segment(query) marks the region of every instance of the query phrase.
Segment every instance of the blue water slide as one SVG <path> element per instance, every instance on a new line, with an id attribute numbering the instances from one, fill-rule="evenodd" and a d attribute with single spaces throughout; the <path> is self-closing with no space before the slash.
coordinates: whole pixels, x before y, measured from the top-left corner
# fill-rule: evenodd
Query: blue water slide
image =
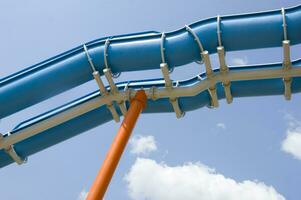
<path id="1" fill-rule="evenodd" d="M 21 157 L 25 158 L 30 155 L 77 135 L 102 124 L 112 120 L 112 116 L 105 105 L 86 113 L 40 133 L 34 136 L 24 140 L 14 145 L 14 147 Z M 276 79 L 248 80 L 246 81 L 235 81 L 231 83 L 231 91 L 234 98 L 243 97 L 260 96 L 279 95 L 284 93 L 284 86 L 283 81 L 280 77 Z M 23 122 L 16 126 L 9 134 L 17 134 L 23 130 L 50 118 L 72 108 L 96 99 L 101 96 L 98 90 L 92 93 L 45 113 Z M 195 96 L 178 98 L 182 110 L 185 112 L 197 109 L 204 106 L 210 106 L 210 96 L 207 90 L 206 90 Z M 164 88 L 164 79 L 154 79 L 150 80 L 125 82 L 117 84 L 117 86 L 120 91 L 127 87 L 130 89 L 136 90 L 141 88 L 148 89 L 154 86 L 158 88 Z M 154 113 L 173 112 L 173 109 L 168 98 L 154 100 L 148 100 L 147 107 L 142 113 Z M 274 64 L 270 64 L 250 66 L 232 67 L 230 68 L 231 72 L 236 72 L 248 70 L 277 69 L 282 69 L 282 63 L 276 63 Z M 0 150 L 0 168 L 14 162 L 8 154 L 4 150 Z M 188 87 L 196 84 L 202 81 L 197 76 L 191 79 L 179 82 L 179 87 Z M 293 79 L 292 86 L 292 93 L 296 93 L 301 92 L 301 77 L 297 77 Z M 222 84 L 220 83 L 216 85 L 218 99 L 223 99 L 225 96 Z M 301 68 L 301 60 L 297 60 L 291 63 L 294 68 Z M 199 77 L 206 77 L 205 73 L 199 75 Z M 218 68 L 214 71 L 217 72 Z"/>
<path id="2" fill-rule="evenodd" d="M 7 105 L 0 107 L 0 119 L 16 112 L 88 81 L 92 79 L 91 70 L 82 45 L 78 47 L 4 78 L 0 80 L 0 105 Z M 284 36 L 282 26 L 282 17 L 280 9 L 266 12 L 221 17 L 221 21 L 222 41 L 226 51 L 273 47 L 280 47 Z M 145 33 L 132 34 L 113 37 L 109 37 L 111 42 L 108 51 L 108 61 L 113 73 L 153 69 L 158 69 L 161 60 L 160 51 L 160 40 L 161 34 L 156 32 L 143 32 Z M 184 28 L 166 34 L 166 41 L 165 45 L 166 53 L 166 57 L 170 67 L 177 67 L 195 61 L 200 60 L 199 50 L 192 36 Z M 191 24 L 190 26 L 200 39 L 205 49 L 212 53 L 216 53 L 217 39 L 217 18 L 211 18 Z M 286 9 L 286 14 L 288 37 L 293 45 L 301 42 L 301 6 Z M 104 45 L 106 38 L 102 38 L 86 44 L 90 54 L 97 69 L 101 72 L 104 67 Z"/>
<path id="3" fill-rule="evenodd" d="M 92 70 L 82 46 L 74 49 L 12 75 L 0 80 L 0 105 L 7 105 L 0 108 L 1 118 L 13 113 L 92 79 Z M 222 17 L 221 25 L 223 45 L 227 51 L 281 46 L 284 37 L 282 24 L 283 20 L 280 10 L 268 12 Z M 159 68 L 161 61 L 160 48 L 161 34 L 156 32 L 145 32 L 137 34 L 110 37 L 111 42 L 108 51 L 108 57 L 109 65 L 113 72 L 133 71 Z M 111 120 L 112 116 L 105 104 L 85 113 L 14 144 L 14 149 L 20 157 L 24 158 Z M 193 37 L 184 29 L 166 34 L 165 51 L 167 61 L 171 67 L 174 67 L 200 60 L 200 51 Z M 284 87 L 283 78 L 270 78 L 268 79 L 231 81 L 231 93 L 234 98 L 255 96 L 276 95 L 284 94 Z M 25 130 L 64 112 L 99 99 L 101 95 L 99 90 L 21 123 L 12 130 L 4 138 L 19 134 Z M 205 49 L 212 53 L 216 53 L 217 41 L 217 28 L 216 18 L 211 18 L 190 25 L 201 41 Z M 297 44 L 301 42 L 301 5 L 286 10 L 288 37 L 292 44 Z M 193 96 L 178 97 L 178 101 L 182 111 L 186 112 L 211 105 L 209 90 L 204 90 Z M 119 91 L 123 91 L 125 88 L 136 90 L 141 88 L 148 89 L 155 87 L 159 89 L 165 89 L 165 83 L 164 79 L 130 81 L 116 84 Z M 97 70 L 101 71 L 104 67 L 104 44 L 107 38 L 103 38 L 86 44 Z M 158 113 L 174 111 L 168 98 L 160 98 L 156 100 L 149 99 L 144 113 Z M 252 71 L 274 69 L 283 69 L 283 63 L 273 63 L 248 66 L 233 66 L 228 68 L 230 72 Z M 199 84 L 207 79 L 206 72 L 188 80 L 178 81 L 178 88 L 190 87 Z M 14 161 L 5 150 L 0 149 L 0 167 L 4 167 Z M 301 92 L 301 77 L 294 77 L 291 86 L 291 93 Z M 224 87 L 220 81 L 215 85 L 218 99 L 225 99 Z M 292 69 L 301 69 L 301 59 L 292 62 Z M 121 116 L 121 111 L 115 105 L 117 111 Z M 219 73 L 219 69 L 215 69 L 213 73 Z"/>

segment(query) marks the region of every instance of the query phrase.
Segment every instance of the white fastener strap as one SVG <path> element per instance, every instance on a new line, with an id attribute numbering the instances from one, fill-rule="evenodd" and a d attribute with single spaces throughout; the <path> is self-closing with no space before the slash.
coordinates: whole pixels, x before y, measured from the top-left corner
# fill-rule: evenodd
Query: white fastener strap
<path id="1" fill-rule="evenodd" d="M 173 109 L 176 114 L 176 117 L 179 118 L 183 117 L 183 113 L 180 108 L 179 106 L 178 99 L 176 98 L 172 99 L 170 99 L 170 101 L 172 105 Z"/>
<path id="2" fill-rule="evenodd" d="M 281 9 L 283 24 L 282 23 L 283 29 L 283 34 L 284 40 L 282 41 L 283 49 L 283 66 L 284 70 L 290 70 L 291 68 L 290 49 L 290 41 L 288 40 L 287 31 L 287 26 L 285 13 L 285 9 L 283 8 Z M 286 100 L 290 100 L 291 98 L 291 90 L 292 78 L 287 76 L 285 77 L 283 77 L 284 87 L 284 95 Z"/>
<path id="3" fill-rule="evenodd" d="M 168 64 L 166 63 L 161 63 L 160 66 L 165 82 L 165 87 L 170 90 L 172 90 L 173 89 L 172 82 L 169 76 Z M 179 103 L 177 98 L 170 98 L 170 102 L 172 105 L 173 109 L 176 114 L 177 119 L 178 118 L 181 118 L 183 115 L 183 113 L 180 108 Z"/>
<path id="4" fill-rule="evenodd" d="M 105 96 L 109 95 L 104 85 L 103 81 L 102 81 L 99 73 L 96 69 L 93 62 L 91 57 L 90 56 L 87 48 L 85 44 L 83 47 L 87 57 L 89 63 L 93 71 L 93 73 L 92 74 L 99 88 L 101 95 Z M 115 122 L 119 122 L 120 120 L 120 118 L 113 104 L 113 102 L 111 102 L 107 104 L 107 107 L 111 113 L 112 116 Z"/>
<path id="5" fill-rule="evenodd" d="M 226 66 L 225 56 L 225 52 L 224 48 L 222 44 L 221 29 L 221 18 L 218 14 L 217 19 L 217 32 L 218 44 L 217 51 L 219 59 L 220 65 L 220 71 L 223 75 L 224 74 L 228 73 L 229 69 L 227 65 Z M 228 104 L 232 103 L 233 99 L 233 97 L 231 91 L 231 84 L 230 80 L 228 81 L 223 81 L 224 92 L 225 94 L 226 100 Z"/>
<path id="6" fill-rule="evenodd" d="M 284 58 L 283 65 L 284 70 L 290 70 L 291 68 L 290 51 L 290 45 L 289 47 L 290 41 L 288 40 L 284 40 L 283 43 L 283 54 Z M 284 84 L 284 95 L 286 100 L 290 100 L 291 98 L 291 90 L 292 78 L 290 77 L 285 77 L 283 78 Z"/>
<path id="7" fill-rule="evenodd" d="M 103 71 L 106 78 L 110 86 L 111 93 L 114 94 L 118 94 L 119 92 L 116 86 L 112 77 L 112 74 L 110 68 L 105 68 Z M 121 112 L 123 115 L 124 117 L 127 112 L 127 109 L 125 105 L 125 102 L 124 101 L 121 101 L 117 102 Z"/>
<path id="8" fill-rule="evenodd" d="M 211 79 L 213 75 L 213 71 L 211 65 L 210 59 L 208 51 L 203 51 L 201 54 L 203 58 L 205 66 L 206 71 L 206 75 L 208 79 Z M 211 102 L 211 106 L 213 107 L 217 107 L 219 106 L 217 93 L 216 88 L 215 82 L 213 86 L 212 84 L 208 89 L 209 95 L 210 93 Z"/>
<path id="9" fill-rule="evenodd" d="M 199 38 L 193 30 L 187 24 L 185 27 L 187 31 L 191 34 L 198 45 L 200 52 L 201 58 L 202 60 L 205 64 L 207 78 L 209 79 L 212 77 L 213 73 L 210 60 L 208 51 L 204 50 L 204 48 Z M 219 106 L 218 101 L 216 90 L 216 86 L 214 85 L 212 86 L 210 86 L 210 88 L 208 90 L 209 93 L 211 98 L 211 104 L 213 107 L 217 107 Z"/>
<path id="10" fill-rule="evenodd" d="M 222 46 L 218 46 L 217 48 L 218 58 L 219 56 L 220 68 L 220 72 L 223 74 L 227 74 L 229 71 L 229 69 L 226 64 L 225 59 L 225 54 L 224 47 Z M 229 104 L 233 102 L 233 97 L 231 91 L 231 84 L 230 80 L 228 80 L 221 82 L 223 83 L 224 91 L 227 103 Z"/>
<path id="11" fill-rule="evenodd" d="M 160 48 L 162 64 L 161 62 L 160 67 L 163 77 L 165 81 L 165 87 L 170 90 L 173 88 L 172 82 L 169 75 L 170 71 L 167 63 L 166 62 L 165 55 L 164 50 L 165 52 L 164 43 L 165 39 L 165 35 L 166 34 L 162 33 L 161 38 Z M 183 113 L 180 108 L 179 103 L 177 98 L 169 98 L 169 99 L 177 118 L 181 118 L 183 115 Z M 154 91 L 154 87 L 153 90 L 153 99 L 155 99 Z"/>
<path id="12" fill-rule="evenodd" d="M 218 46 L 222 46 L 221 31 L 221 26 L 220 28 L 221 20 L 221 19 L 219 15 L 217 17 L 217 32 L 218 42 Z"/>
<path id="13" fill-rule="evenodd" d="M 194 29 L 192 29 L 187 25 L 185 25 L 186 30 L 191 34 L 196 42 L 197 42 L 200 52 L 203 52 L 204 50 L 204 48 L 199 38 L 193 30 Z"/>

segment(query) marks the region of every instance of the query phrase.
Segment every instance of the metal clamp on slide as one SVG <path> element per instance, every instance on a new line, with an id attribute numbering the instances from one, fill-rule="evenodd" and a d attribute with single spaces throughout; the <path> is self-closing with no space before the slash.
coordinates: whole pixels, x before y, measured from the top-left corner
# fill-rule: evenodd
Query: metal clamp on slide
<path id="1" fill-rule="evenodd" d="M 4 149 L 5 152 L 19 165 L 20 165 L 26 162 L 27 160 L 27 158 L 24 159 L 19 156 L 15 150 L 13 145 L 8 146 L 10 147 Z M 2 143 L 4 139 L 3 135 L 0 132 L 0 143 Z"/>
<path id="2" fill-rule="evenodd" d="M 132 89 L 129 88 L 131 81 L 128 81 L 124 88 L 124 90 L 123 90 L 125 94 L 126 98 L 126 100 L 130 101 L 131 99 L 131 97 Z"/>
<path id="3" fill-rule="evenodd" d="M 164 51 L 165 51 L 164 45 L 165 35 L 166 34 L 162 33 L 161 40 L 160 51 L 161 49 L 161 57 L 162 63 L 160 64 L 160 68 L 162 72 L 164 80 L 165 80 L 165 86 L 168 90 L 172 90 L 173 88 L 172 82 L 169 75 L 169 68 L 167 63 L 165 59 L 165 55 Z M 170 102 L 172 105 L 173 109 L 176 114 L 176 117 L 179 118 L 183 117 L 184 116 L 184 112 L 180 109 L 179 103 L 177 98 L 169 98 Z"/>
<path id="4" fill-rule="evenodd" d="M 105 43 L 104 52 L 104 59 L 105 69 L 103 69 L 103 72 L 110 86 L 110 92 L 113 94 L 118 94 L 119 92 L 115 84 L 113 79 L 113 75 L 111 69 L 109 67 L 107 59 L 108 55 L 107 50 L 109 46 L 110 42 L 110 41 L 108 38 Z M 117 102 L 121 112 L 123 115 L 124 117 L 127 112 L 127 109 L 124 101 L 121 101 Z"/>
<path id="5" fill-rule="evenodd" d="M 211 65 L 209 54 L 207 50 L 204 50 L 203 46 L 200 40 L 193 30 L 187 25 L 185 27 L 188 32 L 194 37 L 194 39 L 197 43 L 201 53 L 200 54 L 203 61 L 205 65 L 206 73 L 206 75 L 209 80 L 211 79 L 213 75 L 213 71 Z M 214 107 L 218 107 L 219 105 L 216 89 L 216 87 L 215 83 L 209 86 L 208 91 L 211 98 L 211 106 Z"/>
<path id="6" fill-rule="evenodd" d="M 289 70 L 292 68 L 290 56 L 290 40 L 288 40 L 287 31 L 287 26 L 286 22 L 285 9 L 283 8 L 281 9 L 283 24 L 282 23 L 283 28 L 284 40 L 282 41 L 283 49 L 283 69 L 285 70 Z M 291 98 L 291 90 L 292 78 L 287 76 L 285 76 L 284 78 L 283 76 L 284 88 L 284 95 L 286 100 L 290 100 Z"/>
<path id="7" fill-rule="evenodd" d="M 109 68 L 105 68 L 103 71 L 104 74 L 110 86 L 110 92 L 113 94 L 118 94 L 119 92 L 113 80 L 111 70 Z M 122 100 L 117 102 L 121 112 L 123 115 L 124 117 L 127 112 L 127 109 L 125 105 L 125 102 Z"/>
<path id="8" fill-rule="evenodd" d="M 106 68 L 110 68 L 108 66 L 107 56 L 108 58 L 108 53 L 107 53 L 109 45 L 110 45 L 110 39 L 108 39 L 110 38 L 106 39 L 104 47 L 104 63 Z M 121 72 L 116 72 L 118 73 L 112 73 L 112 77 L 114 78 L 118 78 L 121 74 Z"/>
<path id="9" fill-rule="evenodd" d="M 223 74 L 227 74 L 229 71 L 229 69 L 227 65 L 226 66 L 225 56 L 225 52 L 224 48 L 222 44 L 221 34 L 221 30 L 220 23 L 221 25 L 221 20 L 220 16 L 217 16 L 217 30 L 218 44 L 217 51 L 219 59 L 220 65 L 220 73 Z M 231 91 L 231 84 L 230 80 L 229 80 L 222 81 L 222 82 L 224 89 L 224 91 L 227 103 L 229 104 L 232 103 L 233 99 Z"/>
<path id="10" fill-rule="evenodd" d="M 83 45 L 84 50 L 86 54 L 88 61 L 93 71 L 93 73 L 92 74 L 95 80 L 96 81 L 100 91 L 101 95 L 106 96 L 108 95 L 108 92 L 105 87 L 103 81 L 102 81 L 98 71 L 96 69 L 94 65 L 91 57 L 90 56 L 87 48 L 86 45 Z M 113 102 L 111 102 L 107 104 L 107 107 L 111 113 L 113 118 L 116 122 L 119 122 L 120 120 L 120 118 L 113 104 Z"/>

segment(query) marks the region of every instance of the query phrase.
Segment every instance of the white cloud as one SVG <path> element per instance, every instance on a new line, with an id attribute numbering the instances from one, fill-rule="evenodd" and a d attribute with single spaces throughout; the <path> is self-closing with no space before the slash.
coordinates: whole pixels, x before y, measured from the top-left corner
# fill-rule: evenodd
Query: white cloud
<path id="1" fill-rule="evenodd" d="M 130 141 L 131 148 L 130 152 L 134 154 L 145 154 L 143 155 L 149 154 L 149 153 L 157 150 L 157 148 L 155 140 L 153 136 L 145 136 L 137 135 L 139 136 L 134 136 Z"/>
<path id="2" fill-rule="evenodd" d="M 294 116 L 288 113 L 286 113 L 284 117 L 287 121 L 288 119 L 288 127 L 286 133 L 286 137 L 284 141 L 282 143 L 282 149 L 283 151 L 292 155 L 297 159 L 301 160 L 301 122 L 297 120 Z"/>
<path id="3" fill-rule="evenodd" d="M 292 115 L 292 114 L 285 112 L 284 115 L 284 119 L 288 121 L 288 130 L 292 130 L 299 129 L 301 128 L 301 122 Z"/>
<path id="4" fill-rule="evenodd" d="M 226 125 L 223 123 L 218 123 L 216 124 L 217 128 L 219 128 L 225 130 L 226 129 Z"/>
<path id="5" fill-rule="evenodd" d="M 289 130 L 288 129 L 286 138 L 282 143 L 282 150 L 293 155 L 296 158 L 300 160 L 301 160 L 301 130 L 296 129 L 296 130 L 293 131 Z"/>
<path id="6" fill-rule="evenodd" d="M 78 197 L 78 200 L 86 200 L 87 194 L 89 193 L 85 190 L 82 190 Z"/>
<path id="7" fill-rule="evenodd" d="M 193 164 L 191 163 L 180 166 L 172 167 L 162 163 L 157 163 L 156 161 L 149 159 L 138 158 L 126 176 L 125 179 L 128 185 L 128 191 L 131 198 L 135 200 L 181 200 L 185 199 L 194 200 L 285 200 L 285 198 L 272 187 L 256 181 L 251 181 L 247 180 L 242 182 L 237 182 L 233 179 L 227 178 L 204 165 L 197 163 Z"/>
<path id="8" fill-rule="evenodd" d="M 247 57 L 239 58 L 235 57 L 237 58 L 232 58 L 231 60 L 233 65 L 247 65 L 248 64 L 248 60 Z"/>

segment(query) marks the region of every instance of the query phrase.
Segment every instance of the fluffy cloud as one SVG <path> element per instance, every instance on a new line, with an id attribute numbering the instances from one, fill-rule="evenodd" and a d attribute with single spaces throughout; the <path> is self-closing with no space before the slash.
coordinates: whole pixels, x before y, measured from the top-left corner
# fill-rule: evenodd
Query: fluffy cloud
<path id="1" fill-rule="evenodd" d="M 286 137 L 284 141 L 282 143 L 282 149 L 283 151 L 293 155 L 295 158 L 301 160 L 301 123 L 293 116 L 289 114 L 286 114 L 285 117 L 286 120 L 288 120 L 288 128 L 286 132 Z"/>
<path id="2" fill-rule="evenodd" d="M 227 178 L 204 165 L 199 163 L 191 164 L 193 163 L 172 167 L 162 163 L 157 163 L 156 161 L 149 159 L 138 158 L 125 178 L 128 185 L 128 189 L 130 197 L 135 200 L 181 200 L 185 199 L 194 200 L 284 200 L 285 198 L 272 187 L 256 181 L 249 181 L 237 182 L 233 179 Z"/>
<path id="3" fill-rule="evenodd" d="M 288 130 L 287 133 L 286 139 L 283 141 L 282 146 L 282 150 L 293 155 L 296 158 L 300 160 L 301 160 L 301 130 Z"/>
<path id="4" fill-rule="evenodd" d="M 149 153 L 157 150 L 157 148 L 155 140 L 153 136 L 145 136 L 137 135 L 139 136 L 134 136 L 130 141 L 131 148 L 130 152 L 134 154 L 145 154 L 143 155 L 149 154 Z"/>
<path id="5" fill-rule="evenodd" d="M 218 123 L 216 124 L 217 128 L 219 128 L 225 130 L 226 129 L 226 125 L 223 123 Z"/>

